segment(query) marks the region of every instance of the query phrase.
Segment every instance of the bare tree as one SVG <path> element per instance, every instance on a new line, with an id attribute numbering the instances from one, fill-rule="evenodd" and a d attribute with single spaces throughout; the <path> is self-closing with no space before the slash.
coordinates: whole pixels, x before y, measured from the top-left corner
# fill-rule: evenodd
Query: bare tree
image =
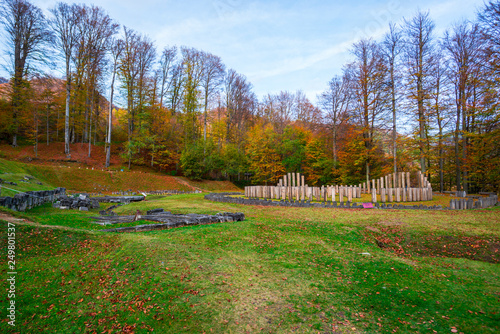
<path id="1" fill-rule="evenodd" d="M 106 168 L 110 167 L 111 144 L 112 128 L 113 101 L 114 93 L 114 86 L 115 78 L 117 70 L 119 58 L 123 50 L 123 40 L 119 39 L 112 41 L 111 47 L 110 52 L 111 50 L 112 61 L 113 65 L 111 82 L 110 89 L 110 95 L 108 117 L 108 128 L 106 142 Z"/>
<path id="2" fill-rule="evenodd" d="M 381 120 L 387 103 L 386 98 L 387 95 L 385 82 L 386 78 L 386 69 L 382 53 L 379 46 L 371 40 L 362 40 L 354 44 L 352 52 L 356 60 L 345 68 L 345 74 L 350 80 L 350 86 L 354 94 L 352 110 L 355 118 L 363 128 L 363 136 L 365 144 L 366 154 L 366 161 L 365 165 L 367 183 L 370 179 L 370 166 L 372 158 L 374 145 L 374 132 L 376 127 Z"/>
<path id="3" fill-rule="evenodd" d="M 388 78 L 387 83 L 389 87 L 389 91 L 391 103 L 390 107 L 392 112 L 392 131 L 393 165 L 393 170 L 395 174 L 397 170 L 397 111 L 399 96 L 400 73 L 397 69 L 398 61 L 399 56 L 402 50 L 402 34 L 396 27 L 394 24 L 389 24 L 389 31 L 386 35 L 382 43 L 382 49 L 387 63 L 388 73 Z"/>
<path id="4" fill-rule="evenodd" d="M 417 105 L 417 119 L 419 126 L 419 138 L 420 164 L 422 173 L 426 173 L 426 125 L 427 127 L 425 104 L 429 97 L 429 92 L 430 72 L 432 68 L 432 60 L 434 45 L 433 34 L 434 24 L 427 13 L 418 12 L 411 20 L 405 20 L 404 29 L 403 31 L 405 39 L 404 49 L 408 72 L 407 73 L 410 95 L 410 99 L 415 101 Z"/>
<path id="5" fill-rule="evenodd" d="M 169 108 L 172 114 L 176 114 L 182 104 L 183 89 L 184 85 L 183 84 L 184 80 L 183 76 L 182 63 L 178 63 L 173 65 L 172 74 L 170 85 L 169 98 Z"/>
<path id="6" fill-rule="evenodd" d="M 444 192 L 444 144 L 445 130 L 452 119 L 449 113 L 449 93 L 446 69 L 446 66 L 444 62 L 444 57 L 441 49 L 438 49 L 434 58 L 434 61 L 432 73 L 432 77 L 433 81 L 431 93 L 431 102 L 430 107 L 431 111 L 430 115 L 435 118 L 438 129 L 437 138 L 437 148 L 439 175 L 440 192 Z"/>
<path id="7" fill-rule="evenodd" d="M 478 19 L 481 32 L 488 46 L 484 49 L 486 57 L 487 63 L 497 76 L 500 74 L 500 62 L 499 58 L 500 48 L 500 1 L 491 1 L 486 2 L 484 7 L 478 14 Z"/>
<path id="8" fill-rule="evenodd" d="M 203 90 L 204 97 L 203 132 L 203 137 L 205 142 L 207 138 L 207 113 L 209 101 L 222 83 L 224 77 L 225 71 L 225 67 L 220 58 L 220 57 L 213 55 L 209 53 L 203 53 L 204 58 L 203 63 L 201 86 Z"/>
<path id="9" fill-rule="evenodd" d="M 467 171 L 464 165 L 467 157 L 467 137 L 468 99 L 472 91 L 469 87 L 474 84 L 472 80 L 473 73 L 482 53 L 482 45 L 479 31 L 479 26 L 470 24 L 465 21 L 454 26 L 452 31 L 446 31 L 443 44 L 448 53 L 449 57 L 448 68 L 450 77 L 455 89 L 456 119 L 456 123 L 454 136 L 455 150 L 457 191 L 461 189 L 461 180 L 463 180 L 463 189 L 468 192 L 467 177 Z M 459 141 L 460 137 L 462 140 L 462 152 L 460 152 Z"/>
<path id="10" fill-rule="evenodd" d="M 65 3 L 58 3 L 51 11 L 54 17 L 50 22 L 51 27 L 55 34 L 56 38 L 56 44 L 63 57 L 65 62 L 66 86 L 65 126 L 65 154 L 70 158 L 70 148 L 69 144 L 70 138 L 70 132 L 69 123 L 70 119 L 71 75 L 71 57 L 79 37 L 78 32 L 79 15 L 80 11 L 79 6 L 75 5 L 69 5 Z"/>
<path id="11" fill-rule="evenodd" d="M 295 119 L 302 124 L 312 132 L 315 132 L 319 130 L 319 128 L 323 122 L 323 118 L 321 110 L 317 107 L 313 105 L 303 92 L 299 90 L 295 94 Z"/>
<path id="12" fill-rule="evenodd" d="M 85 113 L 85 123 L 82 129 L 82 141 L 88 141 L 88 157 L 91 153 L 92 124 L 96 122 L 99 110 L 96 106 L 100 79 L 104 76 L 105 70 L 107 63 L 107 54 L 111 45 L 112 38 L 117 32 L 119 25 L 115 23 L 101 7 L 83 5 L 79 7 L 78 37 L 73 57 L 77 74 L 76 77 L 79 85 L 76 87 L 82 90 L 81 94 L 84 98 L 83 106 Z"/>
<path id="13" fill-rule="evenodd" d="M 337 161 L 337 140 L 339 128 L 348 118 L 347 114 L 350 102 L 352 97 L 349 85 L 349 79 L 346 75 L 342 77 L 338 76 L 334 76 L 328 84 L 328 88 L 319 97 L 319 102 L 326 114 L 326 118 L 332 131 L 333 143 L 332 141 L 333 156 L 335 165 Z"/>
<path id="14" fill-rule="evenodd" d="M 253 114 L 256 102 L 255 94 L 252 91 L 252 85 L 247 80 L 245 76 L 238 73 L 232 69 L 229 69 L 226 74 L 225 79 L 225 104 L 227 116 L 226 123 L 226 140 L 229 142 L 238 144 L 238 148 L 239 150 L 243 139 L 243 135 Z"/>
<path id="15" fill-rule="evenodd" d="M 164 98 L 170 90 L 172 85 L 172 81 L 171 74 L 174 67 L 174 63 L 176 56 L 177 50 L 177 46 L 167 47 L 163 50 L 160 60 L 160 79 L 161 83 L 160 94 L 160 108 L 163 108 L 163 100 Z"/>
<path id="16" fill-rule="evenodd" d="M 136 121 L 139 121 L 139 131 L 142 127 L 143 123 L 141 117 L 145 110 L 145 101 L 148 91 L 148 87 L 150 82 L 149 75 L 155 58 L 156 52 L 153 44 L 148 38 L 137 33 L 130 29 L 124 27 L 124 36 L 123 49 L 119 63 L 119 75 L 123 83 L 123 86 L 126 92 L 128 120 L 128 150 L 129 169 L 131 165 L 132 147 L 137 124 Z"/>
<path id="17" fill-rule="evenodd" d="M 2 0 L 0 3 L 0 18 L 6 32 L 7 37 L 6 46 L 8 50 L 7 52 L 12 62 L 10 70 L 12 79 L 12 92 L 11 101 L 13 113 L 13 122 L 12 120 L 13 132 L 12 145 L 17 147 L 17 137 L 19 129 L 19 122 L 18 118 L 21 106 L 24 100 L 23 91 L 26 84 L 26 77 L 31 70 L 30 65 L 41 62 L 44 58 L 46 51 L 46 46 L 52 37 L 51 33 L 47 28 L 46 20 L 41 10 L 37 7 L 26 0 Z"/>

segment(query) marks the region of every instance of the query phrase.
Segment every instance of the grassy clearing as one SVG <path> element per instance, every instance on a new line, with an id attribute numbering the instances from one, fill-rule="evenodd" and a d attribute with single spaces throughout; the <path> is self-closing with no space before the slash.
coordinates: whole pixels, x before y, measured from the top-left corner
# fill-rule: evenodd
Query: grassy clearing
<path id="1" fill-rule="evenodd" d="M 105 234 L 89 222 L 91 213 L 60 211 L 47 207 L 30 210 L 24 216 L 42 224 L 59 225 L 82 229 L 70 231 L 17 224 L 18 264 L 18 326 L 12 331 L 5 322 L 0 322 L 0 332 L 33 332 L 43 331 L 55 333 L 92 332 L 224 333 L 263 332 L 282 333 L 367 332 L 432 332 L 492 333 L 500 331 L 500 259 L 497 247 L 500 243 L 500 217 L 498 209 L 459 212 L 399 210 L 347 210 L 245 206 L 205 201 L 201 194 L 164 197 L 120 207 L 116 212 L 127 213 L 161 207 L 174 213 L 213 213 L 227 211 L 243 211 L 248 219 L 244 222 L 224 223 L 131 234 Z M 5 277 L 6 265 L 0 261 L 0 273 Z M 1 247 L 5 253 L 7 239 L 3 235 Z M 7 301 L 4 293 L 0 298 L 3 306 Z"/>

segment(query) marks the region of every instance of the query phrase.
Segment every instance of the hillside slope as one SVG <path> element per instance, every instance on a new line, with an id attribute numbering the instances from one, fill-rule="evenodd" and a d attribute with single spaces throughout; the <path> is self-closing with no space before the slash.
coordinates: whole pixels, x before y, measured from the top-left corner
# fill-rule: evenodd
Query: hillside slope
<path id="1" fill-rule="evenodd" d="M 136 191 L 171 190 L 192 191 L 196 190 L 209 191 L 238 191 L 239 189 L 228 181 L 204 181 L 194 183 L 185 178 L 176 177 L 153 172 L 133 171 L 110 171 L 86 167 L 60 166 L 25 163 L 0 159 L 0 179 L 16 183 L 18 185 L 2 184 L 2 196 L 11 196 L 20 191 L 52 189 L 56 187 L 64 187 L 71 192 L 83 192 L 108 194 L 119 191 Z"/>

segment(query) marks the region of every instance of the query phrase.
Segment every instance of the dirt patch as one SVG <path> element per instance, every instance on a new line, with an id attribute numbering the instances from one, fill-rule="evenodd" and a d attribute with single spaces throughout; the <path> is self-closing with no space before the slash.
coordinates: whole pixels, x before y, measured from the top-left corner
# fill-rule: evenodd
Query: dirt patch
<path id="1" fill-rule="evenodd" d="M 416 256 L 441 257 L 454 258 L 461 258 L 492 263 L 500 263 L 500 238 L 496 237 L 474 236 L 468 236 L 456 234 L 442 235 L 409 233 L 402 230 L 400 226 L 391 226 L 378 228 L 368 227 L 365 231 L 365 238 L 376 244 L 380 248 L 392 253 L 407 257 Z"/>

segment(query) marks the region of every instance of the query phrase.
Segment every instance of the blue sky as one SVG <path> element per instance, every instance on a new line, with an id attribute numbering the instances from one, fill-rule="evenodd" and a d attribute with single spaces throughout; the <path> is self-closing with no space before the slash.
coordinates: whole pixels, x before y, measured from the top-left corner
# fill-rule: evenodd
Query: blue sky
<path id="1" fill-rule="evenodd" d="M 307 1 L 293 0 L 289 1 L 199 0 L 98 0 L 91 2 L 85 1 L 102 7 L 119 23 L 147 35 L 154 41 L 159 51 L 168 45 L 184 45 L 197 48 L 220 56 L 227 67 L 247 76 L 259 98 L 268 93 L 277 93 L 282 90 L 294 91 L 301 90 L 315 103 L 317 94 L 325 89 L 329 80 L 336 74 L 341 74 L 342 66 L 350 60 L 349 50 L 355 41 L 369 37 L 380 39 L 387 30 L 389 22 L 402 23 L 404 18 L 411 18 L 418 10 L 429 11 L 436 24 L 436 35 L 440 36 L 452 24 L 462 19 L 474 19 L 478 8 L 483 4 L 483 0 L 407 1 L 400 0 L 378 1 Z M 34 0 L 33 2 L 45 11 L 54 6 L 57 1 Z"/>

